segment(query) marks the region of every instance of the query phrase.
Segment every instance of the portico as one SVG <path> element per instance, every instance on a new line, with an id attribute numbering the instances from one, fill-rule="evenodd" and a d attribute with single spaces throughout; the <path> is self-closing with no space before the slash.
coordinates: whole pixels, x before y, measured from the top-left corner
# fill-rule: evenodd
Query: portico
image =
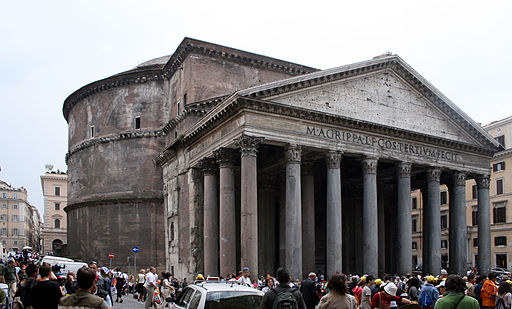
<path id="1" fill-rule="evenodd" d="M 479 202 L 479 266 L 482 271 L 490 269 L 489 226 L 489 161 L 497 145 L 484 131 L 398 57 L 392 56 L 350 66 L 316 72 L 240 91 L 224 99 L 187 130 L 156 159 L 162 165 L 167 186 L 167 209 L 179 209 L 172 216 L 168 214 L 168 223 L 178 227 L 177 232 L 186 235 L 188 219 L 180 213 L 180 206 L 187 205 L 188 211 L 203 217 L 204 226 L 192 232 L 202 237 L 204 245 L 197 250 L 195 261 L 205 261 L 194 269 L 180 265 L 180 276 L 195 272 L 224 277 L 248 265 L 252 276 L 274 273 L 278 266 L 286 266 L 294 279 L 302 279 L 311 271 L 328 275 L 338 272 L 379 275 L 385 272 L 405 274 L 412 271 L 411 190 L 420 188 L 425 202 L 424 217 L 424 272 L 439 274 L 441 269 L 440 184 L 450 184 L 450 233 L 453 244 L 450 251 L 452 272 L 465 272 L 467 233 L 464 213 L 465 179 L 478 179 Z M 191 169 L 199 169 L 203 172 L 202 185 L 181 181 L 181 176 Z M 198 196 L 203 206 L 197 207 L 184 201 L 182 196 Z M 188 250 L 182 245 L 175 244 L 174 253 L 179 260 L 180 250 Z"/>

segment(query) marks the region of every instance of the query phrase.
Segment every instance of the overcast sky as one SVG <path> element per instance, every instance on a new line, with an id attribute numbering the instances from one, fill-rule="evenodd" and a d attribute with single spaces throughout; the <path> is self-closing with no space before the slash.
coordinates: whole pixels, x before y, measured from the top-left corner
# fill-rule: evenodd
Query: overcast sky
<path id="1" fill-rule="evenodd" d="M 512 27 L 512 1 L 415 1 L 223 1 L 109 1 L 48 1 L 2 1 L 0 16 L 0 126 L 0 178 L 16 187 L 25 186 L 28 190 L 30 203 L 38 207 L 42 215 L 43 199 L 39 176 L 45 172 L 44 165 L 50 163 L 57 169 L 66 170 L 65 157 L 67 150 L 67 124 L 62 114 L 62 104 L 66 97 L 79 88 L 91 82 L 127 70 L 144 61 L 173 53 L 184 37 L 190 37 L 322 69 L 334 67 L 368 59 L 389 51 L 400 56 L 477 122 L 485 124 L 512 115 L 512 102 L 508 96 L 512 85 L 511 73 Z"/>

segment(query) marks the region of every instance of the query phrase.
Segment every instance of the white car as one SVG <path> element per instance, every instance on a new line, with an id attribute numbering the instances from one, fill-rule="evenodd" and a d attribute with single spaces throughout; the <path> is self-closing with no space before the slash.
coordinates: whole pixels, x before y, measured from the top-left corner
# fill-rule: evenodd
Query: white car
<path id="1" fill-rule="evenodd" d="M 250 309 L 258 309 L 263 297 L 263 293 L 256 289 L 249 287 L 240 285 L 237 283 L 215 283 L 203 282 L 203 283 L 188 285 L 182 292 L 176 302 L 171 304 L 171 308 L 180 309 L 235 309 L 239 308 Z"/>
<path id="2" fill-rule="evenodd" d="M 503 268 L 493 268 L 492 267 L 491 272 L 494 272 L 498 274 L 499 275 L 505 275 L 510 276 L 511 274 L 511 272 Z"/>

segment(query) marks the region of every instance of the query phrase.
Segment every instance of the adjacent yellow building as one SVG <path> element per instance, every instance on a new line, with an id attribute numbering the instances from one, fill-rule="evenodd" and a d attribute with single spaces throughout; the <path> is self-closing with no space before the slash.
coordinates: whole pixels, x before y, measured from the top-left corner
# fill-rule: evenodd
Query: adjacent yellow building
<path id="1" fill-rule="evenodd" d="M 508 210 L 512 205 L 512 116 L 507 118 L 493 122 L 482 127 L 502 145 L 502 150 L 495 154 L 490 167 L 490 191 L 491 239 L 492 267 L 512 268 L 512 211 Z M 467 253 L 468 269 L 477 266 L 478 253 L 477 196 L 476 183 L 474 179 L 466 181 L 466 217 L 468 236 Z M 422 265 L 422 230 L 422 212 L 423 204 L 420 190 L 411 192 L 412 204 L 413 255 L 412 260 L 414 266 Z M 448 269 L 449 251 L 449 191 L 446 185 L 441 185 L 441 226 L 442 230 L 441 243 L 442 265 L 444 269 Z"/>
<path id="2" fill-rule="evenodd" d="M 29 204 L 27 197 L 27 191 L 24 187 L 18 188 L 13 187 L 4 181 L 0 180 L 0 239 L 4 248 L 7 253 L 21 251 L 24 247 L 29 246 L 37 250 L 39 233 L 38 230 L 39 225 L 38 220 L 39 214 L 37 208 Z M 34 216 L 36 219 L 34 223 Z"/>
<path id="3" fill-rule="evenodd" d="M 65 246 L 67 243 L 67 225 L 66 214 L 64 210 L 67 204 L 67 173 L 58 170 L 56 171 L 48 171 L 43 175 L 41 175 L 41 183 L 44 199 L 44 222 L 42 230 L 43 248 L 42 252 L 46 255 L 50 254 L 60 256 L 65 253 Z"/>

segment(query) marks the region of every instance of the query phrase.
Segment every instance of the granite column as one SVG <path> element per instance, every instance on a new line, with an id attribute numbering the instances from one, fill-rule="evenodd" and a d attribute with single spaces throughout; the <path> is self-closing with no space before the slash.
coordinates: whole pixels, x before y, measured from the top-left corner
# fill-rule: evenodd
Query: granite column
<path id="1" fill-rule="evenodd" d="M 209 158 L 205 158 L 201 163 L 204 176 L 204 218 L 206 218 L 204 221 L 204 269 L 205 275 L 215 276 L 219 276 L 219 216 L 218 199 L 216 165 L 214 159 Z"/>
<path id="2" fill-rule="evenodd" d="M 362 159 L 363 175 L 363 253 L 363 273 L 371 275 L 375 277 L 378 275 L 378 219 L 377 196 L 377 158 L 367 158 Z"/>
<path id="3" fill-rule="evenodd" d="M 411 164 L 407 162 L 400 162 L 397 168 L 398 184 L 397 222 L 396 226 L 397 228 L 397 246 L 396 250 L 397 256 L 397 270 L 400 275 L 404 275 L 412 272 L 412 237 L 411 196 L 411 182 L 410 178 L 411 168 Z"/>
<path id="4" fill-rule="evenodd" d="M 449 233 L 453 235 L 449 238 L 453 243 L 450 247 L 454 252 L 449 252 L 450 260 L 450 272 L 461 275 L 466 275 L 467 259 L 467 227 L 466 223 L 465 186 L 466 174 L 462 172 L 454 172 L 452 176 L 452 184 L 450 194 L 450 200 L 454 200 L 450 204 L 450 210 L 449 214 L 450 218 L 450 223 L 454 225 L 449 227 Z"/>
<path id="5" fill-rule="evenodd" d="M 327 156 L 327 197 L 326 202 L 327 206 L 326 215 L 326 227 L 327 231 L 326 238 L 327 246 L 326 255 L 326 262 L 327 276 L 331 275 L 338 271 L 338 272 L 342 272 L 342 225 L 341 192 L 341 173 L 340 169 L 342 152 L 330 151 Z"/>
<path id="6" fill-rule="evenodd" d="M 235 210 L 234 163 L 236 160 L 236 153 L 234 149 L 222 148 L 213 153 L 219 164 L 219 225 L 219 247 L 220 269 L 220 275 L 223 276 L 237 272 L 236 265 L 236 221 Z"/>
<path id="7" fill-rule="evenodd" d="M 314 185 L 314 173 L 312 164 L 304 164 L 303 162 L 302 167 L 302 222 L 302 251 L 303 279 L 306 274 L 315 270 L 315 208 Z"/>
<path id="8" fill-rule="evenodd" d="M 477 218 L 478 228 L 478 273 L 485 274 L 489 272 L 491 268 L 491 253 L 490 216 L 489 186 L 490 182 L 489 175 L 481 175 L 477 178 L 478 198 L 478 214 Z"/>
<path id="9" fill-rule="evenodd" d="M 423 252 L 424 262 L 424 273 L 428 273 L 434 275 L 439 275 L 441 272 L 441 237 L 440 214 L 440 176 L 441 172 L 439 168 L 433 167 L 427 169 L 427 202 L 424 208 L 424 248 Z"/>
<path id="10" fill-rule="evenodd" d="M 302 227 L 301 204 L 301 148 L 294 145 L 289 145 L 286 150 L 286 195 L 285 224 L 285 233 L 286 247 L 285 255 L 286 259 L 285 264 L 286 268 L 288 269 L 293 280 L 297 279 L 302 280 Z"/>
<path id="11" fill-rule="evenodd" d="M 258 272 L 258 222 L 257 181 L 257 149 L 263 138 L 252 137 L 252 136 L 243 135 L 235 140 L 235 144 L 241 149 L 241 267 L 250 267 L 251 273 L 251 280 L 257 280 Z"/>

